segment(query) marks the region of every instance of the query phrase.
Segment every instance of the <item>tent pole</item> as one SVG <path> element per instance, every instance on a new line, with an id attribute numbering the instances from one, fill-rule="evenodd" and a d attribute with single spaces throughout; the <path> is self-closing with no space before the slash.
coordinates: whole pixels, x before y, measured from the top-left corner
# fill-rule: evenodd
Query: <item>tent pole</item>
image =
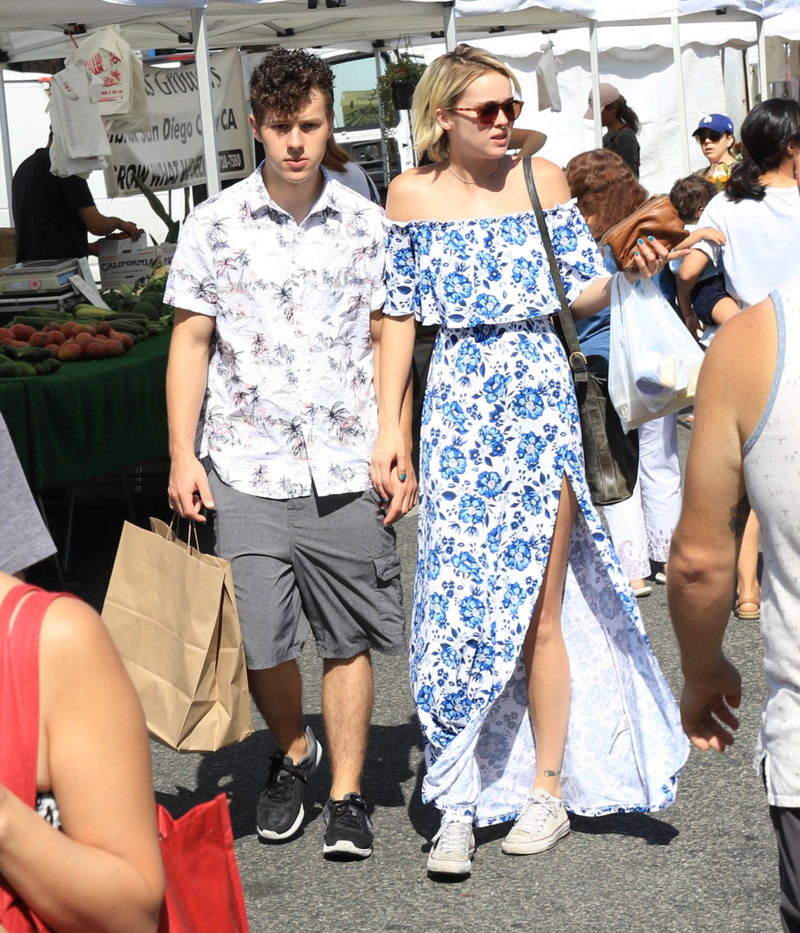
<path id="1" fill-rule="evenodd" d="M 690 172 L 690 163 L 684 80 L 682 61 L 682 48 L 681 44 L 679 20 L 678 16 L 672 16 L 671 20 L 673 43 L 673 55 L 675 70 L 676 87 L 682 163 L 682 171 L 684 176 L 688 176 Z"/>
<path id="2" fill-rule="evenodd" d="M 760 100 L 762 102 L 768 99 L 767 76 L 767 64 L 766 47 L 763 17 L 757 18 L 757 41 L 758 63 L 758 80 Z"/>
<path id="3" fill-rule="evenodd" d="M 448 0 L 444 5 L 443 15 L 444 21 L 444 28 L 445 46 L 447 52 L 454 50 L 457 44 L 456 13 L 454 0 Z"/>
<path id="4" fill-rule="evenodd" d="M 14 226 L 14 221 L 12 201 L 12 166 L 9 135 L 7 106 L 6 105 L 5 90 L 4 69 L 0 68 L 0 135 L 2 139 L 2 162 L 4 170 L 9 218 L 9 226 Z"/>
<path id="5" fill-rule="evenodd" d="M 599 62 L 597 32 L 597 21 L 592 19 L 589 23 L 590 53 L 591 75 L 595 141 L 596 148 L 602 148 L 603 133 L 601 119 L 601 112 L 602 108 L 598 106 L 600 102 L 600 87 Z"/>
<path id="6" fill-rule="evenodd" d="M 192 36 L 195 50 L 195 59 L 197 68 L 201 121 L 203 129 L 203 142 L 206 167 L 206 178 L 207 190 L 209 197 L 220 192 L 221 188 L 219 166 L 217 154 L 215 118 L 211 82 L 208 38 L 206 18 L 206 7 L 191 9 Z"/>

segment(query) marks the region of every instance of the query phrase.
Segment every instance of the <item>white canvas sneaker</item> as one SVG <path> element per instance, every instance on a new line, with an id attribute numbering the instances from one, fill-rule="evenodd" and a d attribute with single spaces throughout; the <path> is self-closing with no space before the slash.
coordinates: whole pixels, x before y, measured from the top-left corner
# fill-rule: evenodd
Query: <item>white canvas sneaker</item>
<path id="1" fill-rule="evenodd" d="M 475 847 L 474 835 L 470 824 L 444 819 L 438 831 L 432 840 L 433 844 L 428 857 L 427 864 L 428 871 L 439 874 L 464 875 L 470 875 Z"/>
<path id="2" fill-rule="evenodd" d="M 512 828 L 501 844 L 502 853 L 513 855 L 526 855 L 544 851 L 554 846 L 558 840 L 570 830 L 569 818 L 561 799 L 555 797 L 540 788 L 533 788 L 527 802 Z"/>

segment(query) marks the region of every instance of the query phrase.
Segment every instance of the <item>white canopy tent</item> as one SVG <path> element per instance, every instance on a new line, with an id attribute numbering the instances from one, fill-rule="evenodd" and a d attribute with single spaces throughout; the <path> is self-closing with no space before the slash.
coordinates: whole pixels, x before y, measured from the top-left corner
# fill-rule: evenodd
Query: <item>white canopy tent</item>
<path id="1" fill-rule="evenodd" d="M 796 0 L 727 0 L 723 13 L 715 8 L 720 0 L 649 0 L 646 14 L 629 0 L 440 0 L 347 0 L 347 6 L 328 8 L 324 0 L 311 10 L 308 0 L 72 0 L 68 5 L 61 0 L 3 0 L 0 48 L 12 61 L 64 56 L 72 41 L 68 34 L 78 23 L 88 31 L 114 23 L 121 26 L 123 36 L 134 49 L 170 47 L 193 49 L 198 63 L 199 89 L 209 193 L 219 191 L 219 184 L 208 50 L 213 47 L 278 44 L 309 47 L 415 36 L 443 35 L 447 48 L 453 48 L 458 33 L 522 32 L 588 28 L 592 83 L 595 98 L 599 97 L 599 32 L 607 28 L 646 27 L 647 33 L 659 26 L 671 29 L 683 167 L 688 172 L 689 156 L 682 56 L 682 30 L 704 25 L 754 31 L 761 63 L 764 59 L 764 20 L 795 16 Z M 6 110 L 0 81 L 0 128 L 7 187 L 11 176 Z M 598 111 L 595 118 L 595 143 L 600 146 L 602 135 Z M 766 69 L 760 66 L 761 95 L 766 97 Z"/>

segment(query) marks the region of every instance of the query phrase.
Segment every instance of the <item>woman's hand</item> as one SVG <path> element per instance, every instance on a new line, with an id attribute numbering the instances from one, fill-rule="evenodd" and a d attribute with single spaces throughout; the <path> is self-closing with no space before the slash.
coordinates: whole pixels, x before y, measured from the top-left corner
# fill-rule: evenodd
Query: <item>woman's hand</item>
<path id="1" fill-rule="evenodd" d="M 411 509 L 417 500 L 417 481 L 409 455 L 410 447 L 404 434 L 399 427 L 388 429 L 380 429 L 373 452 L 370 467 L 370 475 L 373 485 L 381 498 L 383 507 L 387 512 L 384 524 L 391 524 Z"/>
<path id="2" fill-rule="evenodd" d="M 632 283 L 641 278 L 652 278 L 662 271 L 671 260 L 682 258 L 690 253 L 688 249 L 677 249 L 670 251 L 658 240 L 651 236 L 645 240 L 641 238 L 637 241 L 638 248 L 634 253 L 635 270 L 627 270 L 623 273 L 628 281 Z"/>

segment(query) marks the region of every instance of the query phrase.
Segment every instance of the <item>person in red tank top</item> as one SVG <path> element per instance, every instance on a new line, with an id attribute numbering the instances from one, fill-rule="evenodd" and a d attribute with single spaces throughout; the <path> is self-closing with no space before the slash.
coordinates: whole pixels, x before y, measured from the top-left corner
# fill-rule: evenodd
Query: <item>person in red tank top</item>
<path id="1" fill-rule="evenodd" d="M 70 933 L 91 929 L 120 933 L 155 933 L 163 897 L 164 879 L 158 840 L 147 731 L 139 700 L 99 615 L 79 600 L 45 592 L 0 572 L 0 861 L 0 927 L 10 933 L 48 930 Z M 45 794 L 51 799 L 50 809 L 63 831 L 57 833 L 34 807 Z"/>

